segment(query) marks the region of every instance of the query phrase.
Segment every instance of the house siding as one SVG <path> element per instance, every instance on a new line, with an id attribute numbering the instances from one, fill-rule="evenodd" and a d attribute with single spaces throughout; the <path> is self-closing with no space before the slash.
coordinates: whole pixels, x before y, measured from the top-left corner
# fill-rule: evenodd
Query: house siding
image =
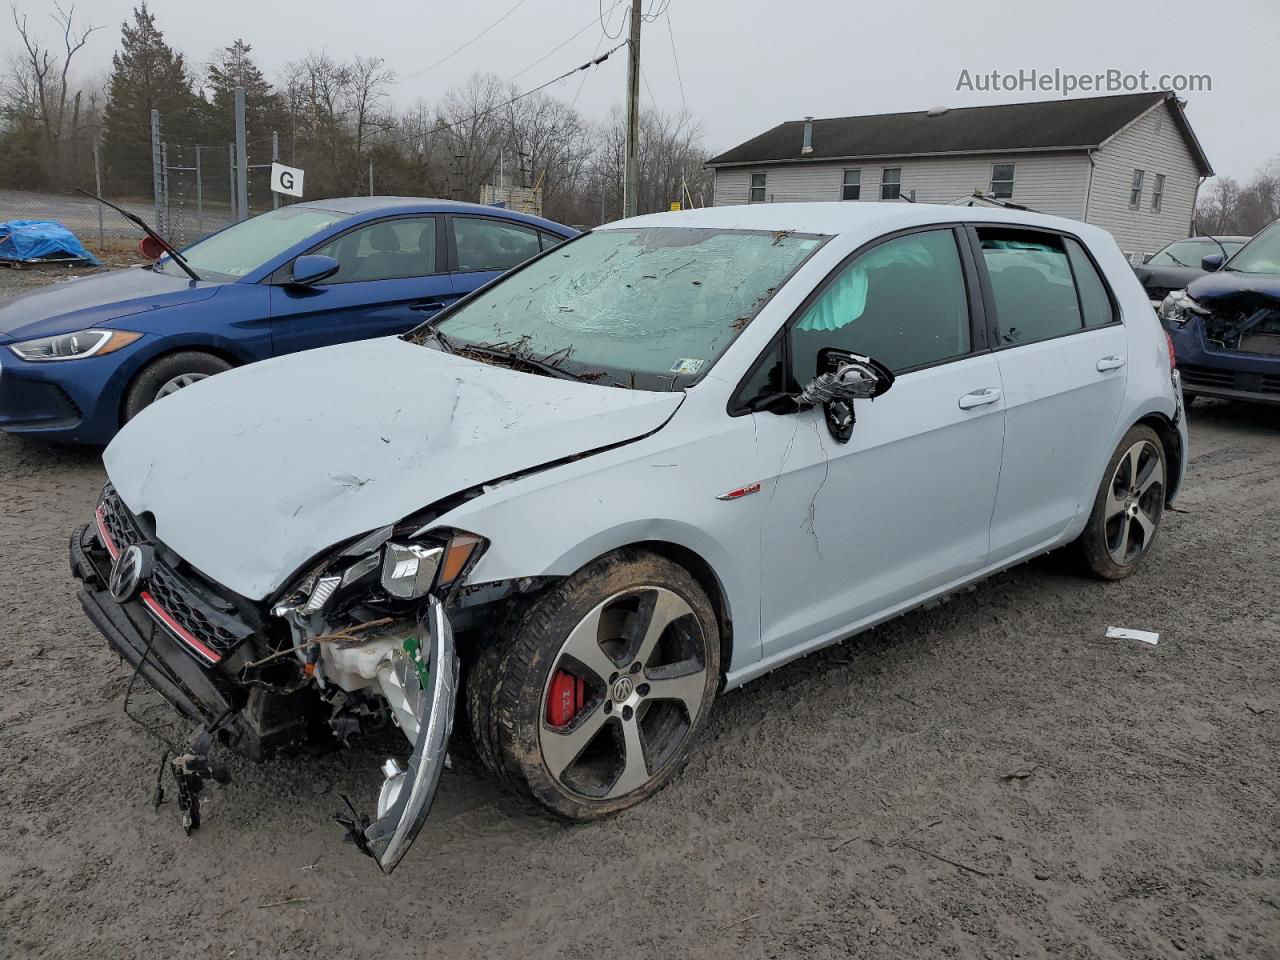
<path id="1" fill-rule="evenodd" d="M 1162 102 L 1104 143 L 1095 155 L 1095 167 L 1088 207 L 1088 221 L 1111 232 L 1123 252 L 1134 262 L 1139 262 L 1168 243 L 1188 236 L 1199 180 L 1198 168 L 1167 103 Z M 1128 206 L 1134 169 L 1144 170 L 1141 202 L 1136 210 Z M 1160 212 L 1151 210 L 1155 178 L 1159 173 L 1165 176 L 1164 194 Z"/>
<path id="2" fill-rule="evenodd" d="M 1015 175 L 1012 201 L 1043 213 L 1079 219 L 1083 216 L 1090 165 L 1084 152 L 1055 154 L 995 154 L 955 157 L 879 159 L 872 161 L 820 162 L 724 168 L 715 170 L 713 200 L 715 206 L 747 203 L 751 173 L 767 173 L 766 196 L 769 202 L 841 200 L 844 169 L 861 169 L 861 200 L 879 200 L 882 169 L 901 167 L 901 193 L 908 196 L 913 189 L 918 202 L 945 203 L 989 189 L 993 163 L 1015 163 Z"/>

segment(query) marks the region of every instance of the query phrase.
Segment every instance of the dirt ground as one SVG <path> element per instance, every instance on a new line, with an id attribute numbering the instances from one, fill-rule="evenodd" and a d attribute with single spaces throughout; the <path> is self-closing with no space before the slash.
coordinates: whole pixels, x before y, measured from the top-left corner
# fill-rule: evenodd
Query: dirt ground
<path id="1" fill-rule="evenodd" d="M 1115 585 L 1079 579 L 1052 556 L 995 578 L 942 606 L 914 614 L 782 669 L 719 700 L 707 737 L 680 778 L 645 805 L 603 824 L 569 827 L 550 821 L 469 771 L 446 772 L 433 814 L 406 862 L 388 879 L 339 837 L 340 792 L 368 800 L 380 776 L 371 749 L 255 765 L 232 759 L 233 783 L 217 790 L 203 830 L 186 839 L 172 803 L 151 807 L 159 747 L 120 712 L 128 675 L 81 613 L 66 563 L 66 536 L 88 517 L 104 476 L 97 451 L 0 440 L 0 957 L 566 957 L 1175 957 L 1280 958 L 1280 590 L 1280 410 L 1202 401 L 1192 412 L 1193 458 L 1184 495 L 1139 574 Z M 1157 647 L 1103 637 L 1109 624 L 1160 631 Z M 133 708 L 159 723 L 170 716 L 155 694 L 134 692 Z"/>

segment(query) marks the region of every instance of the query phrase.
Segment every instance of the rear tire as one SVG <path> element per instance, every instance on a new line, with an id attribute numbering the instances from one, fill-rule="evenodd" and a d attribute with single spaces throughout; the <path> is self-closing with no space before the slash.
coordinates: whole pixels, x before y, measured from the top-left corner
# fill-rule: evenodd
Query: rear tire
<path id="1" fill-rule="evenodd" d="M 203 351 L 181 351 L 160 357 L 142 369 L 129 388 L 124 402 L 123 419 L 126 423 L 158 399 L 195 382 L 231 369 L 232 364 L 220 357 Z"/>
<path id="2" fill-rule="evenodd" d="M 1164 448 L 1158 435 L 1148 426 L 1137 424 L 1127 432 L 1109 462 L 1096 495 L 1087 526 L 1075 544 L 1085 568 L 1096 577 L 1109 580 L 1117 580 L 1132 575 L 1154 542 L 1164 510 L 1167 480 L 1167 464 Z"/>
<path id="3" fill-rule="evenodd" d="M 688 572 L 666 558 L 641 550 L 623 550 L 593 561 L 539 598 L 477 660 L 468 683 L 467 708 L 473 741 L 482 763 L 507 787 L 530 798 L 557 816 L 580 821 L 598 819 L 625 810 L 662 789 L 686 762 L 712 708 L 720 677 L 720 640 L 716 616 L 708 598 Z M 552 725 L 552 679 L 563 687 L 567 676 L 571 685 L 581 679 L 579 706 Z"/>

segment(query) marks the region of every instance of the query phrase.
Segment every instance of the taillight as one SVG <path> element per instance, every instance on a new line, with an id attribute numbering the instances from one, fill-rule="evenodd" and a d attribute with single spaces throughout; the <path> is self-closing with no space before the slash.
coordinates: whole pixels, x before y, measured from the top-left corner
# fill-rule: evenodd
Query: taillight
<path id="1" fill-rule="evenodd" d="M 1176 355 L 1174 345 L 1171 336 L 1168 331 L 1165 331 L 1169 363 L 1171 374 L 1176 368 Z"/>

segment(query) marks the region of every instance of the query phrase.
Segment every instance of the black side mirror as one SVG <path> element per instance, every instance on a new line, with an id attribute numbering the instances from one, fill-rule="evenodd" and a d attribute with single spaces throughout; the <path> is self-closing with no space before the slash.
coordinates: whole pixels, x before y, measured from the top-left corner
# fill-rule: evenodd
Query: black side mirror
<path id="1" fill-rule="evenodd" d="M 850 439 L 856 420 L 853 401 L 859 398 L 872 400 L 888 391 L 894 383 L 894 375 L 884 364 L 870 357 L 835 348 L 824 348 L 818 352 L 817 368 L 818 374 L 803 390 L 798 400 L 801 407 L 823 405 L 829 431 L 838 443 L 846 443 Z"/>
<path id="2" fill-rule="evenodd" d="M 1202 269 L 1208 272 L 1216 272 L 1222 267 L 1225 257 L 1220 253 L 1216 253 L 1202 256 L 1201 265 Z"/>
<path id="3" fill-rule="evenodd" d="M 325 255 L 300 255 L 293 263 L 290 285 L 299 286 L 310 286 L 321 282 L 331 277 L 339 271 L 341 265 L 335 258 Z"/>

